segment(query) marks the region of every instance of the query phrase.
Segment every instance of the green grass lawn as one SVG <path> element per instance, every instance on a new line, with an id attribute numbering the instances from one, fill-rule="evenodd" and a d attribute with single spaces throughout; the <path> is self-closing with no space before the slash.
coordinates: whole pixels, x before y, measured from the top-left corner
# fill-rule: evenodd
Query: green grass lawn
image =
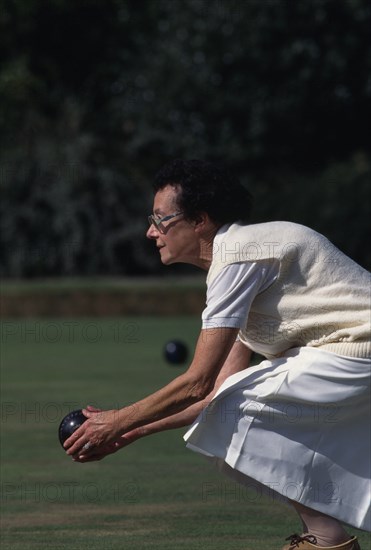
<path id="1" fill-rule="evenodd" d="M 61 418 L 70 410 L 90 403 L 105 408 L 121 407 L 157 389 L 183 371 L 183 367 L 168 366 L 161 355 L 166 339 L 181 338 L 193 349 L 199 328 L 199 320 L 192 318 L 136 318 L 123 319 L 33 320 L 23 321 L 18 319 L 3 321 L 1 335 L 1 549 L 91 549 L 134 549 L 271 550 L 280 549 L 286 536 L 300 529 L 296 515 L 291 509 L 251 493 L 220 475 L 201 457 L 185 448 L 181 430 L 159 434 L 140 441 L 101 462 L 86 464 L 74 464 L 64 453 L 58 442 L 57 429 Z M 359 535 L 363 550 L 371 549 L 369 535 L 350 529 L 351 533 Z"/>

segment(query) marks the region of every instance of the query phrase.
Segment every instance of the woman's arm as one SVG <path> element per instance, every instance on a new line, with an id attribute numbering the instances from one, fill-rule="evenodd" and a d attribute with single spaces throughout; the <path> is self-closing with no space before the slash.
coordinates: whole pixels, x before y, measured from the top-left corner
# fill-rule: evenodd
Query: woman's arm
<path id="1" fill-rule="evenodd" d="M 178 413 L 139 428 L 143 436 L 152 434 L 161 431 L 178 428 L 190 425 L 210 402 L 222 384 L 228 377 L 249 367 L 252 351 L 246 346 L 239 341 L 236 341 L 231 350 L 217 377 L 212 391 L 202 400 L 197 402 Z"/>
<path id="2" fill-rule="evenodd" d="M 189 406 L 182 411 L 166 417 L 154 422 L 135 428 L 124 434 L 115 441 L 108 445 L 88 454 L 82 454 L 74 459 L 79 462 L 86 462 L 100 460 L 109 454 L 111 454 L 141 438 L 152 434 L 167 430 L 174 429 L 190 425 L 197 417 L 212 399 L 223 382 L 230 376 L 249 367 L 252 353 L 250 349 L 244 345 L 239 341 L 235 341 L 230 352 L 217 377 L 212 391 L 203 399 Z M 95 413 L 100 411 L 90 406 L 87 411 Z"/>
<path id="3" fill-rule="evenodd" d="M 118 410 L 103 411 L 98 413 L 89 412 L 86 408 L 83 413 L 89 418 L 63 443 L 67 453 L 75 457 L 82 454 L 83 449 L 86 454 L 90 454 L 98 448 L 118 440 L 122 435 L 132 430 L 182 411 L 196 402 L 204 400 L 213 389 L 218 375 L 231 350 L 237 336 L 238 328 L 231 328 L 220 327 L 201 330 L 192 362 L 187 371 L 156 392 L 133 404 Z"/>

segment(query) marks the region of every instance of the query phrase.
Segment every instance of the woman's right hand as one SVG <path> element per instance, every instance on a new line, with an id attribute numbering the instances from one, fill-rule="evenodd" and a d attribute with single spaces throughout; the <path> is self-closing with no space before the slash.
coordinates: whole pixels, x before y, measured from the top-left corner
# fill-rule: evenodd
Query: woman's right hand
<path id="1" fill-rule="evenodd" d="M 108 444 L 105 447 L 101 447 L 94 452 L 90 451 L 89 456 L 81 454 L 80 456 L 74 458 L 74 461 L 77 462 L 83 463 L 101 460 L 107 456 L 115 453 L 122 448 L 127 446 L 145 435 L 143 430 L 141 428 L 137 428 L 130 431 L 119 437 L 119 439 Z M 88 405 L 86 408 L 89 412 L 96 413 L 102 412 L 102 410 L 92 406 Z"/>

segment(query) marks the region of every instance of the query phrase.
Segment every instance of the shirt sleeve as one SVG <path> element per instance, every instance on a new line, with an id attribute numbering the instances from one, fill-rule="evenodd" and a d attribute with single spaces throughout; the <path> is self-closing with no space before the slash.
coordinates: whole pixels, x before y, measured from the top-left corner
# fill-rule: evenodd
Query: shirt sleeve
<path id="1" fill-rule="evenodd" d="M 215 278 L 207 289 L 207 296 L 206 307 L 202 314 L 202 329 L 221 327 L 242 328 L 246 323 L 250 308 L 255 296 L 273 283 L 277 276 L 278 269 L 275 269 L 271 262 L 245 262 L 235 263 L 225 266 Z"/>

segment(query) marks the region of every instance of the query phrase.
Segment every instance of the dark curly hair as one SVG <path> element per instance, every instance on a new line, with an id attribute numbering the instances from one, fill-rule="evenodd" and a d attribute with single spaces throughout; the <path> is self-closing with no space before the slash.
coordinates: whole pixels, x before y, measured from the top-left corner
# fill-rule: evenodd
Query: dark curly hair
<path id="1" fill-rule="evenodd" d="M 153 187 L 155 193 L 168 185 L 180 187 L 181 191 L 178 196 L 177 204 L 188 219 L 195 220 L 201 212 L 206 212 L 214 223 L 223 224 L 240 221 L 245 223 L 249 221 L 252 202 L 252 198 L 248 190 L 242 185 L 238 179 L 223 166 L 202 160 L 188 160 L 176 159 L 165 164 L 155 176 Z"/>

